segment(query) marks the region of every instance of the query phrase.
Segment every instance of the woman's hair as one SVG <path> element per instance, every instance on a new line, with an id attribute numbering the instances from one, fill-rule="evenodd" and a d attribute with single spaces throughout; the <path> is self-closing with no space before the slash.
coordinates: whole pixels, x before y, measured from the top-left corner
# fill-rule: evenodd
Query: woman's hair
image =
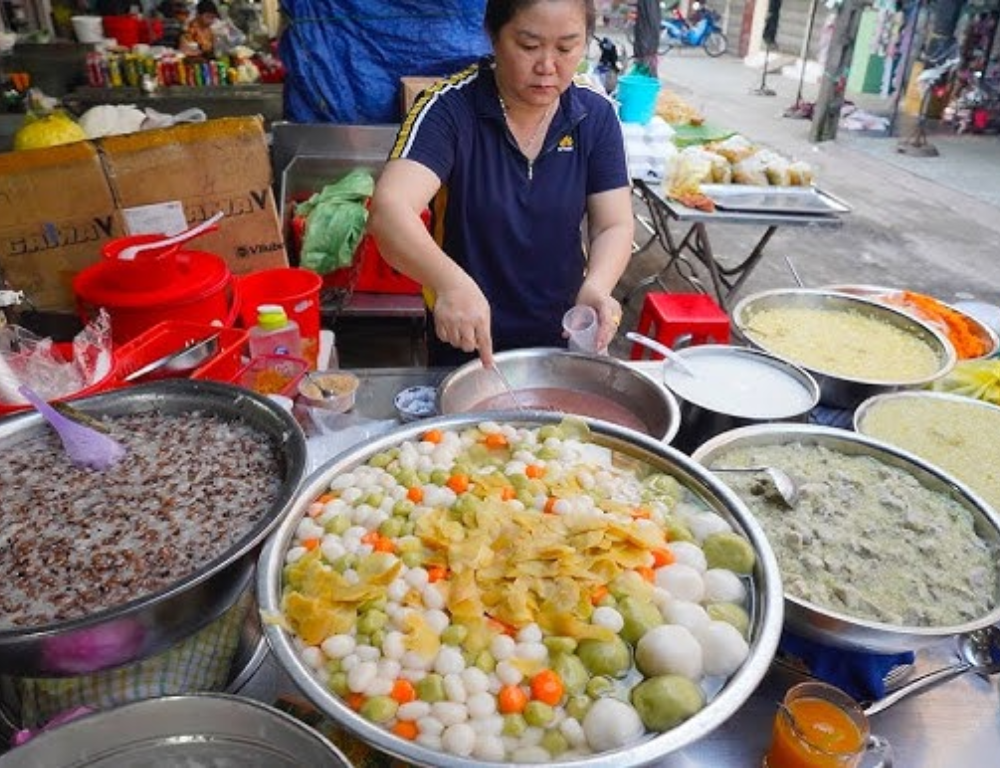
<path id="1" fill-rule="evenodd" d="M 509 23 L 516 14 L 540 2 L 547 2 L 553 0 L 488 0 L 484 17 L 484 28 L 491 39 L 495 40 L 504 26 Z M 596 24 L 596 10 L 594 0 L 575 0 L 584 7 L 588 39 L 593 34 Z"/>
<path id="2" fill-rule="evenodd" d="M 212 0 L 200 0 L 196 7 L 196 14 L 213 14 L 219 17 L 219 11 L 216 3 Z"/>

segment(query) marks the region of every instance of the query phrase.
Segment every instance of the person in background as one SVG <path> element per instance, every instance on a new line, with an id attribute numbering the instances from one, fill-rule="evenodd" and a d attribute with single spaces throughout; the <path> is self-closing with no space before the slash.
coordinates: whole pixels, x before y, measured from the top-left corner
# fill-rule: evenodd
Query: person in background
<path id="1" fill-rule="evenodd" d="M 494 54 L 424 91 L 404 121 L 373 193 L 370 226 L 383 256 L 396 268 L 423 284 L 430 311 L 429 363 L 433 365 L 457 365 L 479 354 L 485 366 L 493 365 L 493 351 L 532 346 L 565 346 L 560 318 L 574 303 L 593 306 L 600 320 L 598 346 L 603 348 L 613 336 L 621 317 L 621 306 L 611 294 L 630 258 L 633 230 L 631 198 L 622 132 L 613 103 L 597 91 L 575 84 L 573 78 L 594 28 L 594 0 L 487 0 L 484 23 Z M 422 223 L 421 213 L 432 199 L 434 237 Z"/>
<path id="2" fill-rule="evenodd" d="M 181 37 L 186 27 L 189 15 L 188 8 L 184 0 L 165 0 L 158 6 L 157 11 L 162 20 L 162 33 L 159 39 L 155 40 L 155 44 L 173 48 L 179 48 Z"/>
<path id="3" fill-rule="evenodd" d="M 179 50 L 186 55 L 210 57 L 214 51 L 215 44 L 212 26 L 219 18 L 218 8 L 213 0 L 200 0 L 197 5 L 195 18 L 190 21 L 181 36 Z"/>

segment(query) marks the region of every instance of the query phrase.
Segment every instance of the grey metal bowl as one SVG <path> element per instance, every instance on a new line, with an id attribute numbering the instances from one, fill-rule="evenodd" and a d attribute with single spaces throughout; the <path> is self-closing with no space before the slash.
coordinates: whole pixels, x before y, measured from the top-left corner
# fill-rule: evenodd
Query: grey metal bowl
<path id="1" fill-rule="evenodd" d="M 182 414 L 197 411 L 248 423 L 276 443 L 282 462 L 282 477 L 276 500 L 251 528 L 221 555 L 165 589 L 79 619 L 37 627 L 0 630 L 0 673 L 21 677 L 54 677 L 75 676 L 132 663 L 164 651 L 211 623 L 237 600 L 251 576 L 261 543 L 287 513 L 307 468 L 305 436 L 293 417 L 269 399 L 241 388 L 216 382 L 193 380 L 166 380 L 118 390 L 74 401 L 74 407 L 92 416 L 113 416 L 153 411 L 168 414 Z M 34 412 L 15 415 L 0 421 L 0 452 L 17 449 L 18 443 L 42 434 L 46 428 L 40 415 Z M 75 656 L 70 669 L 64 668 L 56 649 L 93 647 L 94 643 L 104 643 L 92 660 Z M 107 646 L 111 637 L 130 637 L 120 648 Z"/>
<path id="2" fill-rule="evenodd" d="M 797 442 L 808 445 L 820 445 L 850 455 L 872 456 L 885 463 L 905 470 L 927 488 L 949 494 L 973 514 L 977 534 L 987 542 L 1000 547 L 1000 518 L 984 500 L 940 469 L 914 455 L 877 440 L 845 430 L 819 426 L 792 424 L 766 424 L 740 428 L 717 436 L 703 445 L 691 457 L 708 468 L 727 451 L 742 447 L 783 444 Z M 884 653 L 894 653 L 916 650 L 951 636 L 983 628 L 1000 621 L 1000 605 L 974 620 L 959 625 L 932 627 L 899 626 L 866 620 L 825 608 L 785 593 L 785 620 L 788 627 L 798 634 L 838 647 Z"/>
<path id="3" fill-rule="evenodd" d="M 223 694 L 196 694 L 147 699 L 87 715 L 44 733 L 0 758 L 1 768 L 136 768 L 171 768 L 184 765 L 238 765 L 242 768 L 303 768 L 351 766 L 343 754 L 323 736 L 297 719 L 273 707 L 245 698 Z"/>
<path id="4" fill-rule="evenodd" d="M 698 375 L 690 377 L 681 372 L 669 372 L 664 367 L 663 380 L 678 400 L 681 415 L 679 432 L 672 445 L 689 454 L 707 440 L 725 431 L 752 424 L 779 421 L 805 421 L 820 399 L 820 388 L 814 377 L 801 367 L 758 349 L 725 345 L 698 345 L 677 351 Z M 770 369 L 784 375 L 788 382 L 800 386 L 801 402 L 789 402 L 782 408 L 775 407 L 768 415 L 750 415 L 751 408 L 763 393 L 764 387 L 748 378 L 749 368 Z M 726 393 L 727 405 L 721 406 L 706 395 L 707 385 Z M 721 366 L 700 365 L 713 362 L 726 362 L 726 373 L 722 375 Z M 707 383 L 701 377 L 713 377 Z"/>
<path id="5" fill-rule="evenodd" d="M 593 394 L 615 402 L 625 407 L 645 424 L 647 433 L 668 443 L 675 437 L 680 426 L 680 410 L 675 398 L 667 389 L 620 361 L 607 356 L 592 356 L 555 348 L 531 348 L 501 352 L 495 355 L 495 361 L 515 391 L 542 388 L 562 389 Z M 486 399 L 504 393 L 503 383 L 497 373 L 484 368 L 477 359 L 457 369 L 441 381 L 438 390 L 438 404 L 441 414 L 454 414 L 468 412 Z"/>
<path id="6" fill-rule="evenodd" d="M 753 346 L 786 359 L 790 359 L 747 332 L 748 323 L 755 312 L 770 308 L 806 308 L 830 312 L 854 312 L 889 324 L 913 336 L 929 346 L 934 352 L 939 364 L 938 368 L 932 375 L 909 381 L 851 378 L 816 369 L 793 359 L 789 361 L 800 365 L 815 377 L 820 387 L 820 403 L 836 408 L 852 409 L 868 397 L 886 392 L 923 386 L 947 374 L 956 363 L 956 354 L 953 346 L 938 330 L 907 313 L 866 298 L 827 290 L 801 289 L 788 289 L 763 291 L 746 297 L 739 301 L 730 315 L 738 335 Z"/>
<path id="7" fill-rule="evenodd" d="M 701 739 L 733 715 L 756 689 L 770 666 L 780 635 L 782 620 L 782 590 L 776 559 L 758 523 L 729 488 L 686 456 L 659 441 L 605 422 L 595 421 L 590 424 L 595 442 L 672 475 L 747 538 L 758 555 L 750 590 L 750 654 L 740 669 L 699 713 L 672 730 L 625 748 L 558 763 L 567 768 L 622 768 L 646 764 Z M 290 513 L 267 542 L 256 571 L 258 603 L 264 615 L 281 615 L 284 558 L 298 525 L 314 498 L 327 490 L 332 479 L 366 462 L 372 456 L 419 436 L 431 428 L 458 429 L 480 423 L 482 412 L 436 417 L 403 426 L 338 455 L 307 478 Z M 295 640 L 283 626 L 268 621 L 263 628 L 275 658 L 294 683 L 322 712 L 372 746 L 414 764 L 444 768 L 476 768 L 483 763 L 439 752 L 396 736 L 361 716 L 325 687 L 300 657 Z M 535 425 L 559 423 L 562 415 L 537 411 L 527 415 L 510 412 L 508 423 Z"/>

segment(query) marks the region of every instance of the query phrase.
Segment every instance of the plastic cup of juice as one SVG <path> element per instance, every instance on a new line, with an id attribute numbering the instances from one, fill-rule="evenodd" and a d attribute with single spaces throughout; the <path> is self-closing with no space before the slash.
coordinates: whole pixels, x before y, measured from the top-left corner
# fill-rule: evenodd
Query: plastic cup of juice
<path id="1" fill-rule="evenodd" d="M 884 738 L 871 734 L 867 718 L 860 706 L 848 695 L 834 686 L 818 682 L 808 682 L 796 685 L 788 690 L 775 715 L 771 745 L 763 760 L 763 768 L 857 768 L 867 752 L 879 760 L 871 768 L 892 765 L 892 748 Z"/>

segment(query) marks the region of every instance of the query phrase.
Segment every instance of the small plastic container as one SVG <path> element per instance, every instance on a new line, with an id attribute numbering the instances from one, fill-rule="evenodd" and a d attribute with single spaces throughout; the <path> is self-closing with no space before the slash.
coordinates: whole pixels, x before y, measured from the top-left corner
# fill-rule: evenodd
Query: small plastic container
<path id="1" fill-rule="evenodd" d="M 298 383 L 299 401 L 307 406 L 318 408 L 337 413 L 343 413 L 353 408 L 360 381 L 355 374 L 344 371 L 322 371 L 301 378 Z M 324 397 L 317 384 L 321 385 L 325 389 L 333 393 L 333 396 Z"/>
<path id="2" fill-rule="evenodd" d="M 235 381 L 238 385 L 264 395 L 281 395 L 291 398 L 295 396 L 297 384 L 309 367 L 307 362 L 301 358 L 281 355 L 263 355 L 252 359 L 239 373 Z"/>
<path id="3" fill-rule="evenodd" d="M 249 331 L 249 344 L 251 359 L 266 355 L 301 357 L 302 343 L 298 324 L 289 318 L 284 308 L 277 304 L 263 304 L 258 306 L 257 324 Z"/>

